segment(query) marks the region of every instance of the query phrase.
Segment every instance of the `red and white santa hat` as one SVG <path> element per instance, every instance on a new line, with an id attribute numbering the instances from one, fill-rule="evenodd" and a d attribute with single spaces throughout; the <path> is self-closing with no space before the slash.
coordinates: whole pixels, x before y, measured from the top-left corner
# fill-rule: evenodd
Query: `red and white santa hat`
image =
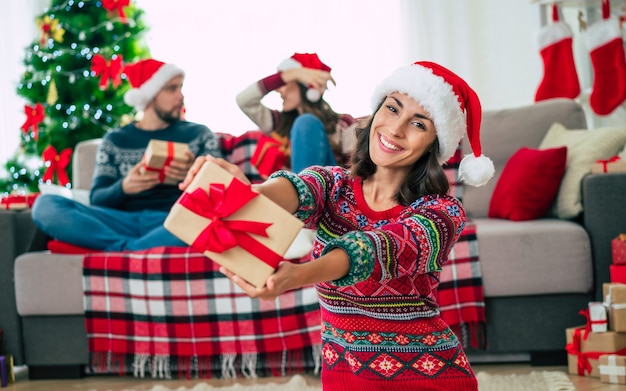
<path id="1" fill-rule="evenodd" d="M 296 68 L 306 68 L 327 71 L 329 73 L 332 69 L 321 61 L 316 53 L 295 53 L 295 54 L 281 62 L 277 67 L 278 71 L 283 71 Z M 310 86 L 306 93 L 307 99 L 312 102 L 316 102 L 320 100 L 322 95 L 322 92 Z"/>
<path id="2" fill-rule="evenodd" d="M 170 81 L 174 76 L 184 75 L 184 71 L 175 65 L 152 59 L 144 59 L 132 64 L 129 64 L 124 67 L 123 71 L 133 88 L 125 93 L 124 98 L 125 103 L 133 107 L 138 110 L 143 110 L 150 101 L 154 98 L 164 85 Z"/>
<path id="3" fill-rule="evenodd" d="M 434 123 L 436 129 L 439 146 L 439 153 L 438 160 L 440 164 L 446 163 L 454 154 L 466 132 L 473 153 L 465 156 L 462 160 L 459 167 L 459 177 L 464 183 L 474 186 L 481 186 L 487 183 L 495 171 L 493 163 L 489 158 L 483 155 L 480 140 L 480 128 L 482 116 L 482 109 L 478 96 L 463 79 L 441 65 L 431 62 L 416 62 L 408 66 L 401 67 L 393 72 L 377 86 L 374 92 L 372 102 L 373 111 L 377 109 L 386 96 L 394 92 L 404 93 L 408 95 L 421 105 L 427 111 Z"/>

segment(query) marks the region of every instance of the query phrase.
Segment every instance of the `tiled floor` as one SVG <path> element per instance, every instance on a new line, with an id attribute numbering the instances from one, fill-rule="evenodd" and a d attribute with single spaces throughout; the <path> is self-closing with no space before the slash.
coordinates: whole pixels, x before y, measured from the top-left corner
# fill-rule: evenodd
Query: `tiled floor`
<path id="1" fill-rule="evenodd" d="M 180 387 L 186 387 L 191 388 L 197 381 L 190 381 L 176 380 L 160 382 L 144 379 L 136 379 L 129 377 L 105 376 L 88 377 L 78 380 L 46 380 L 28 381 L 25 368 L 18 373 L 16 384 L 9 385 L 5 390 L 10 391 L 121 391 L 130 389 L 137 390 L 148 390 L 158 383 L 173 389 Z M 520 374 L 535 371 L 560 371 L 567 372 L 567 368 L 563 366 L 553 367 L 534 367 L 524 364 L 477 364 L 472 367 L 477 372 L 484 371 L 496 374 Z M 570 376 L 572 383 L 576 386 L 578 391 L 626 391 L 626 386 L 601 383 L 597 378 Z M 231 383 L 221 380 L 212 380 L 208 382 L 215 385 L 226 385 Z M 275 377 L 256 380 L 261 383 L 270 382 L 277 382 Z M 307 377 L 311 384 L 319 384 L 319 378 Z M 239 382 L 247 382 L 240 379 Z"/>

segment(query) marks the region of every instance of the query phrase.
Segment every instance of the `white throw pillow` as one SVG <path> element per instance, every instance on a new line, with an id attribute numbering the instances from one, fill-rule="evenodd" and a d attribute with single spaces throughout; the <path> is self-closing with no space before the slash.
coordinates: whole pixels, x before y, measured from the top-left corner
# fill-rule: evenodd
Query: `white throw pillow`
<path id="1" fill-rule="evenodd" d="M 552 214 L 564 219 L 576 218 L 583 210 L 581 193 L 581 181 L 586 174 L 590 173 L 592 164 L 599 160 L 608 159 L 618 154 L 626 145 L 626 128 L 614 127 L 607 127 L 592 129 L 569 130 L 559 123 L 554 123 L 546 134 L 539 147 L 543 149 L 566 146 L 568 150 L 567 154 L 566 171 L 561 183 Z"/>

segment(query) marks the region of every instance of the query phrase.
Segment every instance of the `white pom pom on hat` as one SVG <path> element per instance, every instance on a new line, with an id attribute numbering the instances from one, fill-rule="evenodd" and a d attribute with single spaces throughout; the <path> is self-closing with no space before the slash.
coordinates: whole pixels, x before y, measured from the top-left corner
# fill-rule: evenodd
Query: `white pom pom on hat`
<path id="1" fill-rule="evenodd" d="M 184 75 L 184 71 L 175 65 L 166 63 L 152 59 L 144 59 L 132 64 L 126 65 L 122 71 L 126 76 L 133 88 L 126 92 L 124 96 L 125 103 L 133 107 L 137 110 L 143 110 L 150 101 L 156 96 L 163 86 L 169 82 L 175 76 Z"/>
<path id="2" fill-rule="evenodd" d="M 453 156 L 464 134 L 466 134 L 473 153 L 465 156 L 459 166 L 459 177 L 465 183 L 472 186 L 484 186 L 495 172 L 493 162 L 487 157 L 483 155 L 480 140 L 480 127 L 482 116 L 482 109 L 477 95 L 462 78 L 446 68 L 436 63 L 422 61 L 395 70 L 376 87 L 372 99 L 372 109 L 376 110 L 387 95 L 393 92 L 405 93 L 419 103 L 429 114 L 435 125 L 439 146 L 438 162 L 443 165 Z"/>
<path id="3" fill-rule="evenodd" d="M 330 72 L 332 69 L 321 61 L 316 53 L 295 53 L 295 54 L 281 62 L 276 69 L 281 72 L 289 69 L 300 68 L 306 68 L 326 71 Z M 322 92 L 310 86 L 306 93 L 307 99 L 311 102 L 316 102 L 320 100 L 322 96 Z"/>

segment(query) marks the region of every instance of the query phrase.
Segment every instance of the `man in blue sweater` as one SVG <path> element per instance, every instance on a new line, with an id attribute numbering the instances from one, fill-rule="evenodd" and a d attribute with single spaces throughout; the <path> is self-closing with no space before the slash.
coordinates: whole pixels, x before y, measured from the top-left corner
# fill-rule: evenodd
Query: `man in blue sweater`
<path id="1" fill-rule="evenodd" d="M 161 183 L 158 172 L 141 170 L 143 156 L 150 139 L 187 143 L 189 147 L 188 160 L 183 163 L 173 161 L 164 168 L 164 175 L 183 181 L 196 156 L 207 155 L 222 157 L 218 139 L 206 126 L 181 120 L 184 101 L 182 91 L 184 72 L 175 65 L 149 59 L 125 66 L 124 72 L 133 88 L 124 95 L 125 102 L 144 112 L 141 119 L 104 135 L 98 150 L 89 206 L 58 195 L 44 194 L 37 198 L 32 210 L 32 218 L 39 229 L 56 240 L 88 249 L 110 251 L 141 250 L 159 246 L 187 246 L 163 228 L 163 223 L 171 207 L 181 194 L 178 186 Z"/>

